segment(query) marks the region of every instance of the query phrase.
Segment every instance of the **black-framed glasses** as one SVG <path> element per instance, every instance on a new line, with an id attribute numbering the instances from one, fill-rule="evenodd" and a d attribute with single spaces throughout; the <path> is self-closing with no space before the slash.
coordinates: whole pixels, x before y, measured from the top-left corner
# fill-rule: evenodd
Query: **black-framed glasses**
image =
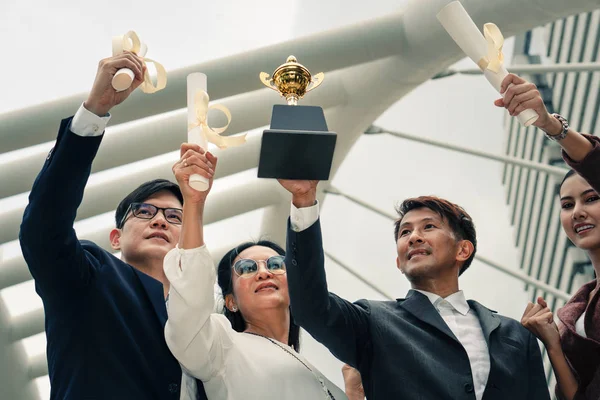
<path id="1" fill-rule="evenodd" d="M 183 210 L 178 208 L 164 208 L 155 206 L 151 204 L 134 202 L 130 204 L 121 221 L 120 228 L 122 228 L 127 219 L 129 213 L 131 210 L 132 215 L 137 218 L 149 220 L 153 219 L 160 210 L 162 210 L 167 222 L 174 225 L 181 225 L 183 217 Z"/>
<path id="2" fill-rule="evenodd" d="M 267 271 L 276 275 L 281 275 L 286 273 L 285 258 L 283 255 L 271 256 L 266 260 L 241 259 L 234 263 L 233 268 L 234 272 L 241 278 L 250 278 L 256 275 L 259 269 L 259 262 L 265 263 Z"/>

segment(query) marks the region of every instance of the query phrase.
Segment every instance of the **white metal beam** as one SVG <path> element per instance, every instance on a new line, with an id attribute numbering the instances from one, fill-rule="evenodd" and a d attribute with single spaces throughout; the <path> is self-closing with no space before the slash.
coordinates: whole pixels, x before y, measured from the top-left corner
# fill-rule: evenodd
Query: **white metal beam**
<path id="1" fill-rule="evenodd" d="M 391 135 L 396 137 L 434 146 L 491 160 L 498 161 L 509 164 L 523 167 L 547 173 L 555 176 L 561 178 L 568 172 L 568 169 L 531 161 L 515 157 L 500 155 L 459 145 L 449 143 L 416 135 L 396 131 L 392 131 L 373 126 L 365 133 L 373 134 L 382 133 Z"/>
<path id="2" fill-rule="evenodd" d="M 48 368 L 46 354 L 44 351 L 44 353 L 35 355 L 29 358 L 28 363 L 27 369 L 27 373 L 30 379 L 33 380 L 48 374 Z"/>
<path id="3" fill-rule="evenodd" d="M 7 399 L 30 400 L 38 400 L 38 396 L 36 388 L 29 384 L 30 376 L 27 372 L 27 367 L 30 362 L 26 354 L 23 344 L 18 342 L 16 343 L 10 340 L 0 340 L 0 371 L 2 371 L 2 376 L 0 376 L 0 399 Z M 0 297 L 0 339 L 5 339 L 10 337 L 10 320 L 8 311 L 2 299 Z"/>
<path id="4" fill-rule="evenodd" d="M 600 71 L 600 63 L 596 62 L 585 62 L 581 63 L 571 63 L 549 64 L 519 64 L 506 66 L 510 72 L 517 74 L 541 74 L 548 73 L 571 72 L 591 72 Z M 441 72 L 438 76 L 431 78 L 433 79 L 450 76 L 457 74 L 476 75 L 481 75 L 483 72 L 478 68 L 467 68 L 465 69 L 455 70 L 451 69 Z"/>
<path id="5" fill-rule="evenodd" d="M 376 292 L 383 297 L 389 300 L 393 300 L 397 297 L 395 297 L 379 287 L 354 269 L 344 263 L 338 258 L 334 256 L 330 253 L 326 251 L 324 251 L 325 256 L 330 259 L 357 279 L 362 283 Z"/>

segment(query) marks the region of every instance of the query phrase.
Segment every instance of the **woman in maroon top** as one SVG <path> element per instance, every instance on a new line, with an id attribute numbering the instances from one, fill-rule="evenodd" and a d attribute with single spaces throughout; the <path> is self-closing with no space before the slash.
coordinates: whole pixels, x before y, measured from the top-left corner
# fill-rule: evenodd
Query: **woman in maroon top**
<path id="1" fill-rule="evenodd" d="M 560 217 L 563 228 L 570 240 L 579 248 L 586 250 L 596 272 L 596 276 L 600 278 L 600 195 L 600 139 L 595 136 L 581 134 L 568 127 L 567 121 L 558 114 L 549 114 L 535 85 L 511 74 L 502 83 L 502 92 L 506 91 L 505 97 L 494 102 L 497 106 L 507 108 L 511 115 L 516 115 L 525 109 L 534 109 L 540 117 L 534 124 L 546 133 L 550 140 L 555 140 L 562 147 L 564 160 L 574 169 L 565 176 L 560 188 L 561 213 Z M 542 297 L 537 299 L 537 304 L 529 303 L 521 319 L 522 324 L 540 339 L 546 348 L 557 379 L 556 392 L 560 399 L 591 400 L 600 400 L 600 298 L 597 281 L 593 280 L 579 289 L 566 305 L 557 311 L 558 321 L 554 321 L 553 314 Z"/>

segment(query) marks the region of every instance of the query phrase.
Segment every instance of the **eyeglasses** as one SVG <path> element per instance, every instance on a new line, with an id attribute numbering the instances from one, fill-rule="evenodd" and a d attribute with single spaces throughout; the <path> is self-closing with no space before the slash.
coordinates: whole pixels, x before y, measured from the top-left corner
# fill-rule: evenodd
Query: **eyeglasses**
<path id="1" fill-rule="evenodd" d="M 124 215 L 119 226 L 122 228 L 128 217 L 129 211 L 131 211 L 132 215 L 141 219 L 151 220 L 155 217 L 159 210 L 162 210 L 167 222 L 174 225 L 182 225 L 183 211 L 184 210 L 176 208 L 162 208 L 146 203 L 131 203 Z"/>
<path id="2" fill-rule="evenodd" d="M 281 275 L 286 273 L 285 261 L 284 263 L 285 257 L 281 255 L 273 256 L 265 260 L 240 259 L 232 266 L 235 274 L 242 278 L 250 278 L 254 276 L 258 273 L 258 262 L 264 262 L 267 270 L 270 274 Z"/>

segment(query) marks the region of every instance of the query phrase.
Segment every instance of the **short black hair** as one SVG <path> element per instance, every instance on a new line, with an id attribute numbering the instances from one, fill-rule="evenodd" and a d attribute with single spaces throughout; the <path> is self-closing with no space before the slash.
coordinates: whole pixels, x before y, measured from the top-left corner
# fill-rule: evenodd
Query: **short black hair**
<path id="1" fill-rule="evenodd" d="M 420 196 L 420 197 L 405 199 L 396 209 L 399 217 L 394 224 L 394 237 L 396 241 L 398 240 L 400 224 L 403 218 L 408 212 L 416 209 L 425 208 L 429 209 L 435 212 L 445 219 L 458 240 L 469 240 L 473 245 L 474 249 L 472 255 L 463 264 L 459 272 L 459 276 L 470 266 L 477 250 L 477 243 L 475 226 L 469 214 L 461 207 L 447 200 L 432 196 Z"/>
<path id="2" fill-rule="evenodd" d="M 124 217 L 128 210 L 131 203 L 139 202 L 143 202 L 155 194 L 161 191 L 170 191 L 180 202 L 183 206 L 183 197 L 180 189 L 178 185 L 168 180 L 162 179 L 154 179 L 156 180 L 149 181 L 142 184 L 126 196 L 119 204 L 115 213 L 115 226 L 120 229 L 123 227 L 122 222 Z"/>
<path id="3" fill-rule="evenodd" d="M 227 252 L 220 261 L 217 269 L 218 277 L 218 283 L 224 299 L 229 294 L 233 294 L 232 266 L 235 259 L 240 253 L 251 247 L 258 246 L 262 246 L 270 248 L 280 255 L 285 255 L 285 250 L 275 243 L 267 240 L 253 241 L 245 242 L 235 247 Z M 294 321 L 292 313 L 290 308 L 290 323 L 288 341 L 288 345 L 298 352 L 300 351 L 300 327 Z M 234 330 L 238 332 L 244 332 L 246 328 L 246 323 L 240 312 L 232 312 L 226 307 L 224 307 L 224 314 L 231 323 Z"/>

